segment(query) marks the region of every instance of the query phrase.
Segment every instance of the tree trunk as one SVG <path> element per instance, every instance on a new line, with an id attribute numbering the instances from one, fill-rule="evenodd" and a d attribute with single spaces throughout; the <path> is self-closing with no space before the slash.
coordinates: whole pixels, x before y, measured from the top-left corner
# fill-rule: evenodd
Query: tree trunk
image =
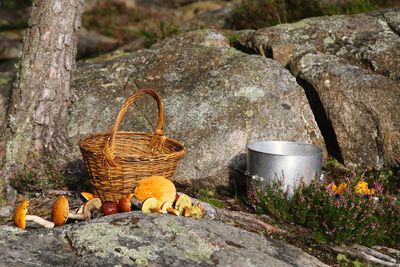
<path id="1" fill-rule="evenodd" d="M 75 66 L 75 59 L 77 48 L 77 31 L 80 26 L 83 4 L 83 0 L 34 0 L 28 27 L 25 34 L 22 55 L 20 60 L 18 73 L 13 85 L 11 101 L 8 112 L 6 134 L 4 140 L 4 156 L 3 167 L 34 163 L 45 156 L 57 155 L 57 157 L 62 157 L 60 151 L 65 151 L 67 144 L 67 133 L 68 111 L 71 95 L 70 87 L 71 73 Z"/>

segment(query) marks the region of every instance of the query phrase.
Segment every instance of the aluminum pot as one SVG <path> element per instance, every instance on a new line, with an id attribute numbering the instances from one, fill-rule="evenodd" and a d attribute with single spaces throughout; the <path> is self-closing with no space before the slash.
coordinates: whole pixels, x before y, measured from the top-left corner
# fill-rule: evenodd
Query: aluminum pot
<path id="1" fill-rule="evenodd" d="M 293 192 L 293 188 L 297 186 L 301 180 L 307 185 L 311 184 L 312 179 L 321 175 L 323 151 L 320 147 L 310 144 L 292 142 L 276 141 L 266 141 L 262 142 L 251 143 L 247 147 L 247 173 L 251 180 L 255 180 L 265 184 L 269 183 L 275 179 L 282 179 L 284 190 L 288 189 L 289 197 Z"/>

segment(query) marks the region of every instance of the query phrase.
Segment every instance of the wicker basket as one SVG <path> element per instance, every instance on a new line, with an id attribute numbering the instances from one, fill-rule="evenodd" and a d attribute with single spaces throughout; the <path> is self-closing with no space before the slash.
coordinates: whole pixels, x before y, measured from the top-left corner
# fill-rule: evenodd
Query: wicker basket
<path id="1" fill-rule="evenodd" d="M 150 89 L 141 89 L 130 96 L 126 101 L 119 112 L 112 128 L 111 132 L 94 134 L 82 139 L 80 143 L 81 152 L 90 177 L 90 181 L 95 195 L 100 197 L 102 201 L 118 201 L 121 197 L 131 193 L 142 178 L 154 175 L 159 175 L 171 180 L 176 170 L 178 163 L 185 154 L 185 148 L 179 141 L 168 138 L 163 135 L 164 112 L 163 105 L 159 96 L 156 92 Z M 119 126 L 130 105 L 145 94 L 151 95 L 157 102 L 158 110 L 158 122 L 154 133 L 147 133 L 118 131 Z"/>

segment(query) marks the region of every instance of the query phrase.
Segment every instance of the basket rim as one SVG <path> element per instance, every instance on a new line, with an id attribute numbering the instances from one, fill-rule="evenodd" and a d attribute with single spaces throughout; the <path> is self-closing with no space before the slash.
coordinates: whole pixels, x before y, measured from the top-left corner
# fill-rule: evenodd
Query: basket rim
<path id="1" fill-rule="evenodd" d="M 112 134 L 111 132 L 99 132 L 97 133 L 88 134 L 82 138 L 81 139 L 79 143 L 79 147 L 84 150 L 94 152 L 89 145 L 85 145 L 84 143 L 91 139 L 93 139 L 100 136 L 107 136 L 107 134 L 110 138 Z M 166 137 L 166 142 L 171 142 L 179 146 L 180 150 L 171 153 L 161 154 L 164 155 L 169 155 L 178 154 L 183 152 L 184 153 L 186 152 L 186 148 L 182 142 L 172 138 Z M 153 136 L 154 134 L 149 132 L 145 132 L 125 131 L 117 131 L 117 137 L 119 133 L 120 134 L 138 135 L 147 136 Z"/>

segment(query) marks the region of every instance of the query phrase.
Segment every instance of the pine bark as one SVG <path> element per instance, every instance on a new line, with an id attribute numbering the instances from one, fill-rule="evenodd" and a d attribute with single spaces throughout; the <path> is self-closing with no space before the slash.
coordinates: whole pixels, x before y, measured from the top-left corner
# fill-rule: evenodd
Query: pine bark
<path id="1" fill-rule="evenodd" d="M 77 31 L 80 26 L 83 7 L 83 0 L 34 0 L 29 25 L 25 33 L 23 49 L 19 65 L 18 73 L 13 85 L 12 95 L 7 118 L 7 133 L 5 139 L 5 165 L 23 165 L 33 163 L 44 156 L 59 155 L 59 151 L 64 151 L 67 146 L 67 133 L 68 111 L 71 100 L 70 84 L 72 71 L 75 67 L 75 58 L 77 50 Z"/>

